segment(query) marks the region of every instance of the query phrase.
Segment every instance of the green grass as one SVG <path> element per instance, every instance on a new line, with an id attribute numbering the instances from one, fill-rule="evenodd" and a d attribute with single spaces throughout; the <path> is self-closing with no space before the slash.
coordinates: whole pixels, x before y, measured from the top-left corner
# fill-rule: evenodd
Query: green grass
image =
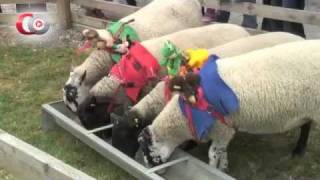
<path id="1" fill-rule="evenodd" d="M 84 60 L 84 57 L 75 57 L 73 49 L 69 48 L 60 49 L 54 48 L 47 49 L 41 48 L 33 48 L 25 46 L 18 46 L 16 47 L 0 47 L 0 128 L 37 147 L 73 166 L 96 178 L 106 180 L 110 179 L 125 180 L 134 178 L 125 172 L 67 133 L 62 130 L 44 132 L 40 127 L 41 118 L 40 114 L 41 104 L 61 99 L 62 91 L 62 87 L 68 76 L 71 62 L 80 62 Z M 286 134 L 278 135 L 258 136 L 243 134 L 238 134 L 229 147 L 229 158 L 230 174 L 240 180 L 263 180 L 267 179 L 280 180 L 311 180 L 320 179 L 320 128 L 313 128 L 306 154 L 301 158 L 291 158 L 290 154 L 297 139 L 297 131 L 293 131 Z M 193 153 L 201 154 L 201 159 L 207 161 L 207 148 L 195 149 Z M 4 179 L 13 180 L 12 175 L 0 169 L 0 179 Z"/>
<path id="2" fill-rule="evenodd" d="M 74 56 L 74 50 L 70 48 L 52 48 L 48 49 L 23 46 L 10 47 L 0 46 L 0 128 L 46 152 L 98 179 L 108 180 L 119 179 L 134 179 L 131 176 L 89 148 L 78 140 L 62 130 L 52 131 L 46 132 L 41 129 L 41 104 L 61 99 L 62 93 L 62 88 L 68 76 L 71 62 L 75 61 L 79 62 L 85 58 Z M 9 174 L 0 172 L 0 179 L 6 178 Z"/>
<path id="3" fill-rule="evenodd" d="M 15 180 L 14 176 L 5 170 L 0 168 L 0 174 L 1 180 Z"/>

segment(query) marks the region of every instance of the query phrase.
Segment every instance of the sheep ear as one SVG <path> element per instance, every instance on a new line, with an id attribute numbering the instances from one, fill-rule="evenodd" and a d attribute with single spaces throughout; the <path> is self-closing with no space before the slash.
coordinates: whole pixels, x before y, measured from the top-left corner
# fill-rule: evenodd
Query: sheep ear
<path id="1" fill-rule="evenodd" d="M 80 82 L 80 86 L 82 84 L 86 77 L 86 72 L 88 71 L 85 70 L 81 77 Z"/>

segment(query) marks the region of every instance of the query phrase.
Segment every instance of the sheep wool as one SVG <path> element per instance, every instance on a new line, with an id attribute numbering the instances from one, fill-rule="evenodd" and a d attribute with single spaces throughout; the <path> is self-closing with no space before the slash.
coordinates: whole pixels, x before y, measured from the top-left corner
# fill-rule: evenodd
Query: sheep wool
<path id="1" fill-rule="evenodd" d="M 137 11 L 119 20 L 119 22 L 127 22 L 134 19 L 134 22 L 130 23 L 130 27 L 135 30 L 141 40 L 145 40 L 151 38 L 153 38 L 178 31 L 187 28 L 200 26 L 202 25 L 201 18 L 201 6 L 198 0 L 155 0 Z M 87 67 L 94 67 L 96 63 L 91 61 L 83 63 L 87 65 L 81 65 L 82 67 L 77 69 L 84 70 L 80 76 L 78 72 L 71 72 L 72 76 L 70 76 L 64 87 L 71 87 L 79 92 L 64 92 L 63 99 L 66 99 L 65 103 L 70 109 L 70 103 L 65 94 L 73 94 L 73 103 L 77 104 L 81 104 L 83 100 L 88 96 L 87 89 L 92 87 L 93 83 L 94 84 L 109 72 L 110 68 L 109 64 L 111 64 L 114 57 L 117 56 L 112 56 L 107 52 L 103 52 L 108 56 L 100 56 L 106 64 L 102 64 L 98 67 L 90 69 L 82 69 Z M 110 32 L 105 29 L 97 29 L 97 31 L 99 38 L 105 41 L 108 46 L 113 44 L 113 38 Z M 83 79 L 84 83 L 91 86 L 81 86 L 78 84 L 73 84 L 69 82 L 77 82 L 82 76 L 85 70 L 86 74 Z M 76 112 L 75 106 L 71 110 Z M 81 51 L 86 51 L 82 47 Z M 74 95 L 78 93 L 78 98 Z M 94 64 L 91 66 L 90 63 Z M 80 95 L 84 97 L 79 97 Z M 192 16 L 188 15 L 192 14 Z M 64 88 L 69 89 L 71 88 Z"/>
<path id="2" fill-rule="evenodd" d="M 198 0 L 154 0 L 147 5 L 135 12 L 119 20 L 119 22 L 127 22 L 133 19 L 135 20 L 129 24 L 132 29 L 134 29 L 141 40 L 145 40 L 161 36 L 181 30 L 188 28 L 195 27 L 203 25 L 201 21 L 201 6 Z M 111 41 L 112 37 L 110 33 L 104 29 L 97 29 L 99 36 L 103 39 L 107 41 Z M 192 14 L 192 17 L 187 15 Z"/>
<path id="3" fill-rule="evenodd" d="M 159 62 L 162 56 L 161 49 L 164 43 L 168 40 L 174 44 L 180 49 L 195 48 L 208 48 L 220 45 L 238 39 L 249 36 L 248 32 L 243 28 L 239 26 L 230 24 L 215 24 L 202 27 L 192 28 L 184 30 L 171 34 L 157 38 L 145 41 L 141 43 Z M 114 89 L 119 86 L 120 82 L 115 82 L 113 78 L 112 80 L 107 77 L 100 81 L 95 84 L 89 92 L 93 95 L 100 94 L 109 97 L 114 97 Z M 164 70 L 160 72 L 160 78 L 167 74 Z M 212 36 L 207 37 L 209 33 Z"/>
<path id="4" fill-rule="evenodd" d="M 287 43 L 280 45 L 251 52 L 241 55 L 222 59 L 217 61 L 218 72 L 223 80 L 235 93 L 239 100 L 240 105 L 240 109 L 227 117 L 229 126 L 218 122 L 210 131 L 209 138 L 213 140 L 209 154 L 210 164 L 216 165 L 220 157 L 218 151 L 225 151 L 236 130 L 254 134 L 264 134 L 281 133 L 300 126 L 309 120 L 320 123 L 320 111 L 318 107 L 320 100 L 320 94 L 319 89 L 320 83 L 317 79 L 320 75 L 320 53 L 318 50 L 320 46 L 320 40 L 307 40 L 305 41 Z M 179 95 L 175 95 L 167 105 L 148 128 L 153 136 L 152 142 L 156 142 L 160 140 L 162 144 L 166 148 L 168 153 L 164 154 L 160 153 L 159 149 L 153 149 L 153 157 L 160 154 L 166 159 L 178 144 L 193 137 L 188 129 L 186 117 L 182 114 L 178 103 Z M 227 164 L 226 154 L 223 158 L 222 169 L 226 168 Z"/>
<path id="5" fill-rule="evenodd" d="M 299 41 L 303 40 L 303 38 L 289 33 L 279 32 L 274 32 L 270 33 L 267 33 L 243 38 L 209 49 L 209 54 L 215 54 L 222 58 L 226 57 L 230 57 L 238 55 L 259 49 L 261 49 L 288 42 Z M 165 82 L 161 81 L 156 86 L 150 93 L 141 99 L 137 104 L 132 107 L 132 111 L 133 110 L 141 115 L 141 117 L 154 117 L 161 112 L 165 105 L 164 88 L 165 90 Z"/>

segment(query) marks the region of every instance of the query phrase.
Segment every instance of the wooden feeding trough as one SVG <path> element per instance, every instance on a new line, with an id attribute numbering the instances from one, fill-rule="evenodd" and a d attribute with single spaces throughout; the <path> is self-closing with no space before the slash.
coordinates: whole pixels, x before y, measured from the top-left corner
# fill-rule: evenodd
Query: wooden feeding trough
<path id="1" fill-rule="evenodd" d="M 91 177 L 80 171 L 68 165 L 44 152 L 36 148 L 5 132 L 0 129 L 0 167 L 3 168 L 12 174 L 15 178 L 27 180 L 96 180 L 95 178 Z"/>
<path id="2" fill-rule="evenodd" d="M 233 180 L 235 179 L 223 173 L 203 162 L 195 158 L 189 154 L 181 150 L 174 151 L 170 161 L 164 164 L 152 168 L 148 168 L 144 166 L 139 157 L 137 161 L 129 157 L 118 150 L 111 145 L 110 142 L 111 136 L 108 140 L 103 140 L 94 134 L 94 133 L 107 129 L 112 128 L 112 124 L 89 131 L 84 128 L 78 123 L 75 115 L 70 111 L 66 107 L 62 101 L 45 104 L 42 106 L 43 120 L 43 129 L 52 129 L 58 126 L 63 128 L 70 133 L 105 157 L 134 176 L 139 179 L 159 180 L 168 179 L 173 180 L 177 179 L 194 180 L 192 179 L 211 180 L 213 179 L 218 180 Z M 161 170 L 165 170 L 164 174 L 157 174 Z"/>

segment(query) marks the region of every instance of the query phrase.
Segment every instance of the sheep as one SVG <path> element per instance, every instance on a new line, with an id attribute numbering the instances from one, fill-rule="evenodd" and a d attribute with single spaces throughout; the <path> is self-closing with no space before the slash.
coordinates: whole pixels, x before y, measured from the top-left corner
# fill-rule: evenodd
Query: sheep
<path id="1" fill-rule="evenodd" d="M 187 29 L 171 34 L 142 42 L 142 44 L 159 62 L 162 56 L 161 49 L 164 43 L 169 40 L 179 48 L 181 49 L 194 48 L 207 48 L 217 46 L 240 38 L 249 36 L 248 32 L 243 28 L 239 26 L 230 24 L 216 24 L 200 27 Z M 93 86 L 90 91 L 93 95 L 104 97 L 113 97 L 115 88 L 119 85 L 119 81 L 111 77 L 105 77 Z M 160 77 L 166 75 L 166 71 L 161 71 Z M 212 35 L 208 38 L 208 34 Z"/>
<path id="2" fill-rule="evenodd" d="M 227 154 L 226 150 L 236 131 L 245 132 L 253 134 L 265 134 L 282 133 L 301 126 L 306 123 L 315 122 L 319 122 L 320 118 L 319 106 L 320 100 L 320 94 L 319 90 L 320 82 L 316 80 L 320 73 L 320 54 L 318 50 L 320 46 L 320 40 L 308 40 L 304 41 L 287 43 L 269 48 L 258 50 L 241 55 L 215 61 L 213 57 L 210 58 L 199 74 L 205 99 L 211 104 L 216 103 L 211 101 L 214 92 L 209 89 L 208 82 L 213 82 L 209 77 L 216 72 L 233 93 L 224 97 L 231 97 L 235 95 L 235 100 L 239 106 L 230 106 L 222 102 L 223 108 L 231 111 L 220 113 L 224 116 L 225 122 L 224 124 L 221 117 L 213 125 L 208 127 L 206 136 L 203 136 L 203 140 L 212 140 L 208 155 L 209 157 L 209 164 L 222 170 L 227 169 L 228 165 Z M 191 139 L 199 139 L 190 132 L 188 123 L 189 119 L 183 113 L 186 109 L 181 109 L 182 96 L 178 95 L 174 95 L 161 112 L 154 120 L 152 124 L 143 129 L 138 138 L 138 141 L 144 154 L 146 163 L 155 166 L 167 161 L 171 154 L 177 146 L 186 140 Z M 296 153 L 302 153 L 298 147 Z M 218 66 L 215 71 L 214 65 Z M 219 101 L 223 101 L 222 97 Z M 198 107 L 191 107 L 195 109 Z"/>
<path id="3" fill-rule="evenodd" d="M 201 21 L 201 3 L 197 0 L 157 0 L 151 2 L 139 10 L 119 20 L 119 22 L 125 23 L 134 20 L 129 25 L 135 32 L 140 40 L 145 40 L 153 38 L 158 37 L 181 30 L 188 28 L 200 26 L 204 24 Z M 113 44 L 113 34 L 112 34 L 104 29 L 90 29 L 91 30 L 97 32 L 93 34 L 97 37 L 97 38 L 106 42 L 105 45 L 109 46 Z M 91 37 L 91 33 L 87 34 L 86 32 L 90 32 L 88 28 L 84 32 L 84 37 Z M 115 26 L 112 23 L 109 27 Z M 187 16 L 188 14 L 192 14 L 192 16 Z"/>
<path id="4" fill-rule="evenodd" d="M 201 6 L 198 0 L 157 0 L 150 3 L 146 6 L 135 12 L 119 20 L 119 22 L 124 23 L 133 20 L 135 22 L 131 22 L 129 27 L 133 28 L 139 37 L 140 40 L 145 40 L 165 35 L 188 28 L 201 26 Z M 88 57 L 82 65 L 73 69 L 65 85 L 63 93 L 63 98 L 66 106 L 74 112 L 77 112 L 77 104 L 80 104 L 86 96 L 88 91 L 92 86 L 94 84 L 109 72 L 112 62 L 112 58 L 114 58 L 114 54 L 110 54 L 104 50 L 100 50 L 103 52 L 93 52 L 94 55 Z M 88 39 L 102 40 L 110 47 L 113 43 L 113 38 L 110 32 L 104 29 L 87 29 L 83 31 L 85 37 L 90 38 Z M 104 62 L 99 66 L 95 66 L 98 64 L 89 59 L 96 54 L 101 54 L 101 58 L 97 62 Z M 85 49 L 94 43 L 89 41 L 86 45 L 87 47 L 81 49 Z M 74 95 L 78 93 L 78 98 Z M 188 15 L 192 13 L 192 17 Z M 91 66 L 90 63 L 94 63 Z"/>
<path id="5" fill-rule="evenodd" d="M 63 89 L 63 100 L 66 105 L 71 111 L 76 112 L 78 106 L 80 102 L 84 101 L 85 97 L 89 92 L 90 88 L 106 74 L 105 69 L 110 69 L 113 63 L 109 59 L 109 54 L 105 51 L 94 50 L 86 59 L 82 64 L 76 67 L 71 70 L 69 79 L 67 80 L 66 84 Z"/>
<path id="6" fill-rule="evenodd" d="M 141 43 L 156 59 L 155 61 L 159 61 L 162 56 L 160 51 L 164 43 L 169 40 L 181 49 L 185 49 L 189 47 L 194 48 L 215 46 L 223 44 L 240 38 L 249 36 L 248 32 L 243 28 L 239 26 L 230 24 L 216 24 L 202 27 L 186 29 L 172 34 L 150 40 L 145 41 Z M 93 86 L 90 90 L 90 95 L 83 99 L 87 99 L 94 98 L 94 96 L 110 98 L 114 97 L 117 90 L 119 86 L 120 81 L 112 76 L 108 77 L 105 77 Z M 81 121 L 85 121 L 95 123 L 96 118 L 92 116 L 93 119 L 91 119 L 87 112 L 88 106 L 91 104 L 92 100 L 86 100 L 84 104 L 79 101 L 79 107 L 77 113 L 78 116 Z M 126 99 L 122 100 L 116 99 L 120 103 L 129 102 Z M 165 71 L 160 71 L 160 77 L 166 75 Z M 150 87 L 153 87 L 152 83 L 157 81 L 150 81 Z M 149 92 L 148 88 L 142 88 L 147 92 Z M 210 38 L 208 38 L 208 34 L 212 34 Z"/>
<path id="7" fill-rule="evenodd" d="M 124 153 L 133 157 L 138 148 L 137 135 L 145 126 L 151 123 L 151 120 L 155 118 L 157 114 L 159 114 L 165 105 L 166 101 L 166 97 L 164 97 L 165 82 L 161 81 L 144 97 L 126 113 L 124 120 L 120 120 L 114 124 L 112 139 L 113 145 Z M 279 32 L 275 32 L 273 33 L 267 33 L 243 38 L 209 49 L 209 54 L 216 54 L 220 57 L 229 57 L 241 54 L 247 52 L 268 47 L 287 42 L 302 40 L 304 40 L 298 36 L 287 33 Z M 89 111 L 82 110 L 82 114 L 80 119 L 91 122 L 99 121 L 99 119 L 104 120 L 100 117 L 105 117 L 107 113 L 106 111 L 98 111 L 98 109 L 107 109 L 108 104 L 102 104 L 92 103 L 97 108 Z M 122 146 L 127 144 L 135 142 L 135 146 Z M 83 103 L 84 106 L 88 106 L 89 103 Z"/>
<path id="8" fill-rule="evenodd" d="M 166 86 L 164 81 L 160 81 L 155 87 L 149 94 L 144 97 L 128 111 L 123 119 L 114 124 L 112 139 L 113 145 L 124 153 L 133 157 L 138 148 L 137 136 L 139 132 L 157 116 L 165 106 L 167 97 L 165 97 L 165 93 Z M 279 32 L 273 33 L 267 33 L 248 37 L 233 41 L 223 45 L 212 48 L 209 51 L 210 54 L 216 54 L 220 57 L 230 57 L 251 51 L 268 47 L 287 42 L 298 41 L 303 39 L 298 36 L 287 33 Z M 123 147 L 124 144 L 130 143 L 135 142 L 137 146 Z M 101 116 L 106 113 L 105 111 L 99 115 L 95 114 L 96 117 Z M 96 107 L 100 107 L 97 104 Z M 94 113 L 91 114 L 94 116 Z"/>
<path id="9" fill-rule="evenodd" d="M 160 53 L 161 46 L 166 40 L 170 40 L 183 48 L 188 47 L 188 44 L 192 43 L 194 47 L 206 47 L 210 44 L 217 45 L 243 37 L 249 36 L 248 32 L 245 31 L 242 27 L 234 25 L 222 24 L 215 25 L 211 25 L 202 27 L 188 29 L 150 40 L 144 41 L 142 43 L 143 46 L 147 48 L 154 57 L 161 58 L 161 51 Z M 65 104 L 71 108 L 73 112 L 77 112 L 77 105 L 72 104 L 76 104 L 80 105 L 88 95 L 87 90 L 107 73 L 111 63 L 107 58 L 109 53 L 97 51 L 103 54 L 106 59 L 103 59 L 104 64 L 98 67 L 87 65 L 94 61 L 89 61 L 90 57 L 86 60 L 87 64 L 86 63 L 82 66 L 78 67 L 70 74 L 74 75 L 70 77 L 66 84 L 65 93 L 63 93 L 68 95 L 68 87 L 69 89 L 73 88 L 75 92 L 76 92 L 78 88 L 80 92 L 83 92 L 76 97 L 68 99 L 73 99 L 71 102 L 65 101 Z M 205 38 L 207 37 L 206 33 L 214 34 L 212 38 Z M 86 66 L 93 67 L 85 72 Z M 193 42 L 188 41 L 192 38 Z M 71 93 L 70 91 L 71 96 L 76 93 Z M 94 95 L 99 96 L 98 93 Z M 109 66 L 105 66 L 106 63 Z"/>

